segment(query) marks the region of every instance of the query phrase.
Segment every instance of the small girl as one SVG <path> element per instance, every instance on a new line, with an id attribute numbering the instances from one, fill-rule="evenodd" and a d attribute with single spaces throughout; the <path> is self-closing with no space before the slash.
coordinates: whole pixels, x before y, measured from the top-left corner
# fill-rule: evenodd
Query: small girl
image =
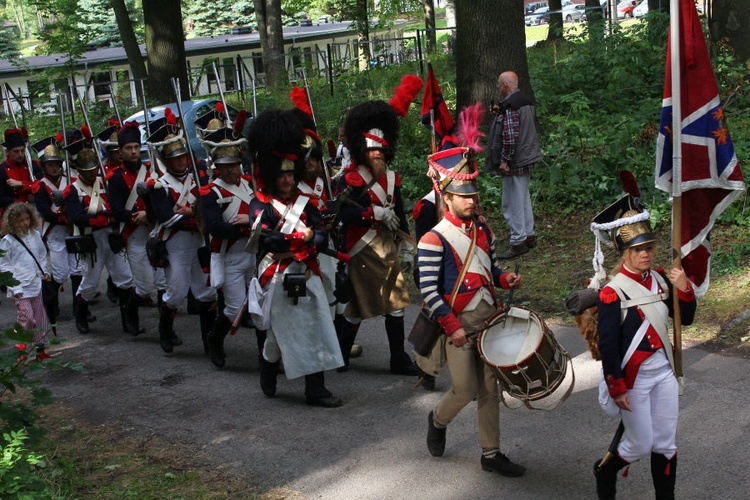
<path id="1" fill-rule="evenodd" d="M 45 352 L 44 343 L 49 327 L 41 293 L 42 281 L 50 281 L 50 276 L 47 272 L 47 252 L 39 232 L 34 228 L 39 227 L 39 219 L 32 205 L 25 203 L 13 203 L 4 211 L 1 231 L 4 237 L 0 241 L 0 271 L 10 272 L 20 284 L 8 287 L 8 296 L 14 297 L 17 311 L 16 321 L 26 330 L 34 332 L 33 340 L 36 347 L 36 360 L 41 361 L 51 358 Z"/>

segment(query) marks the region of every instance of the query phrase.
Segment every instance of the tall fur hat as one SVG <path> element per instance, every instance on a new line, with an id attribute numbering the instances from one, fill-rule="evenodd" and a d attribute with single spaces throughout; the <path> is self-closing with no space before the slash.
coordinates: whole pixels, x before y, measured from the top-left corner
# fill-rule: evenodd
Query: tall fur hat
<path id="1" fill-rule="evenodd" d="M 380 149 L 384 152 L 386 162 L 390 163 L 394 159 L 399 127 L 399 117 L 387 102 L 380 100 L 374 100 L 357 105 L 349 111 L 344 127 L 347 144 L 353 159 L 360 165 L 364 164 L 367 150 Z"/>
<path id="2" fill-rule="evenodd" d="M 141 144 L 141 132 L 137 121 L 125 122 L 122 128 L 117 132 L 117 139 L 119 147 L 122 147 L 126 144 L 132 143 L 136 143 Z"/>
<path id="3" fill-rule="evenodd" d="M 299 181 L 304 171 L 304 154 L 302 147 L 306 135 L 299 121 L 291 111 L 268 110 L 261 113 L 251 124 L 249 134 L 250 149 L 255 165 L 259 167 L 260 179 L 265 187 L 270 193 L 274 193 L 276 180 L 282 172 L 293 171 L 295 176 L 295 181 Z"/>
<path id="4" fill-rule="evenodd" d="M 18 128 L 5 129 L 3 147 L 7 149 L 12 149 L 21 146 L 25 146 L 28 135 L 25 128 L 18 129 Z"/>

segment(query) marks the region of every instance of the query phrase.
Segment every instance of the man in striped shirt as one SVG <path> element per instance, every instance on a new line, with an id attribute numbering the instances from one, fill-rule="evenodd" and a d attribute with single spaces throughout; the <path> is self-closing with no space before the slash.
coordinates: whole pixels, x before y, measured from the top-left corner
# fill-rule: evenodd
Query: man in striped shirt
<path id="1" fill-rule="evenodd" d="M 436 154 L 442 156 L 435 161 L 431 158 L 430 165 L 441 179 L 439 185 L 445 208 L 444 218 L 431 230 L 422 237 L 418 246 L 419 283 L 422 297 L 433 318 L 439 323 L 447 337 L 446 356 L 452 379 L 452 386 L 429 416 L 427 443 L 429 452 L 434 456 L 442 456 L 445 448 L 446 428 L 462 409 L 477 397 L 480 442 L 482 447 L 481 465 L 483 469 L 512 477 L 524 474 L 525 468 L 512 462 L 499 451 L 499 400 L 497 380 L 489 368 L 481 359 L 472 333 L 480 331 L 486 320 L 498 311 L 496 288 L 519 288 L 522 283 L 522 276 L 504 272 L 496 264 L 494 253 L 494 234 L 476 215 L 478 192 L 476 184 L 476 169 L 473 152 L 467 148 L 452 148 L 452 155 L 445 151 Z"/>

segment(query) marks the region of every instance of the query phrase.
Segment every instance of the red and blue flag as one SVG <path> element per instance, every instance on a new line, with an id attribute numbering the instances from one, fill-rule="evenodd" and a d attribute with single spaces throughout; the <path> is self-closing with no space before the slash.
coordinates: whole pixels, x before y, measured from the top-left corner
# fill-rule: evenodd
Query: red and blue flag
<path id="1" fill-rule="evenodd" d="M 428 64 L 428 76 L 423 96 L 421 109 L 422 115 L 422 123 L 429 128 L 431 125 L 431 110 L 434 117 L 434 131 L 436 151 L 456 147 L 458 142 L 455 136 L 455 124 L 446 104 L 442 93 L 440 89 L 431 64 Z"/>

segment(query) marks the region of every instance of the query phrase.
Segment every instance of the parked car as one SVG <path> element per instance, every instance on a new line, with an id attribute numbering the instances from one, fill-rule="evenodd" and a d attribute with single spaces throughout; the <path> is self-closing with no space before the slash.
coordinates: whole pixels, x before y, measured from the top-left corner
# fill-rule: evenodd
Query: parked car
<path id="1" fill-rule="evenodd" d="M 299 26 L 304 27 L 308 27 L 313 25 L 312 20 L 308 18 L 304 18 L 299 21 Z"/>
<path id="2" fill-rule="evenodd" d="M 537 9 L 531 14 L 528 14 L 525 18 L 525 24 L 528 26 L 538 25 L 545 24 L 549 22 L 549 7 L 541 7 Z"/>
<path id="3" fill-rule="evenodd" d="M 189 139 L 191 148 L 196 158 L 201 159 L 207 156 L 197 136 L 194 123 L 197 119 L 213 109 L 219 100 L 211 98 L 192 101 L 183 101 L 182 104 L 186 129 L 185 134 Z M 148 150 L 146 143 L 148 136 L 144 122 L 143 115 L 143 111 L 131 115 L 124 121 L 138 121 L 141 134 L 141 157 L 143 161 L 148 160 Z M 164 117 L 164 109 L 168 107 L 178 116 L 178 112 L 176 103 L 152 107 L 148 110 L 149 116 L 149 123 Z M 227 105 L 229 118 L 232 121 L 237 117 L 238 110 L 231 106 Z M 251 120 L 248 119 L 243 130 L 243 135 L 247 135 Z"/>
<path id="4" fill-rule="evenodd" d="M 617 18 L 630 18 L 634 17 L 634 9 L 641 3 L 634 0 L 624 0 L 617 5 Z"/>
<path id="5" fill-rule="evenodd" d="M 648 2 L 646 1 L 642 1 L 633 11 L 633 16 L 637 18 L 640 18 L 645 16 L 648 12 Z"/>
<path id="6" fill-rule="evenodd" d="M 540 1 L 538 2 L 532 2 L 525 6 L 524 10 L 524 14 L 527 15 L 531 14 L 535 12 L 539 9 L 544 7 L 548 7 L 548 2 L 546 1 Z"/>
<path id="7" fill-rule="evenodd" d="M 586 6 L 583 4 L 570 4 L 562 8 L 562 15 L 564 22 L 568 23 L 584 21 L 586 18 Z"/>

